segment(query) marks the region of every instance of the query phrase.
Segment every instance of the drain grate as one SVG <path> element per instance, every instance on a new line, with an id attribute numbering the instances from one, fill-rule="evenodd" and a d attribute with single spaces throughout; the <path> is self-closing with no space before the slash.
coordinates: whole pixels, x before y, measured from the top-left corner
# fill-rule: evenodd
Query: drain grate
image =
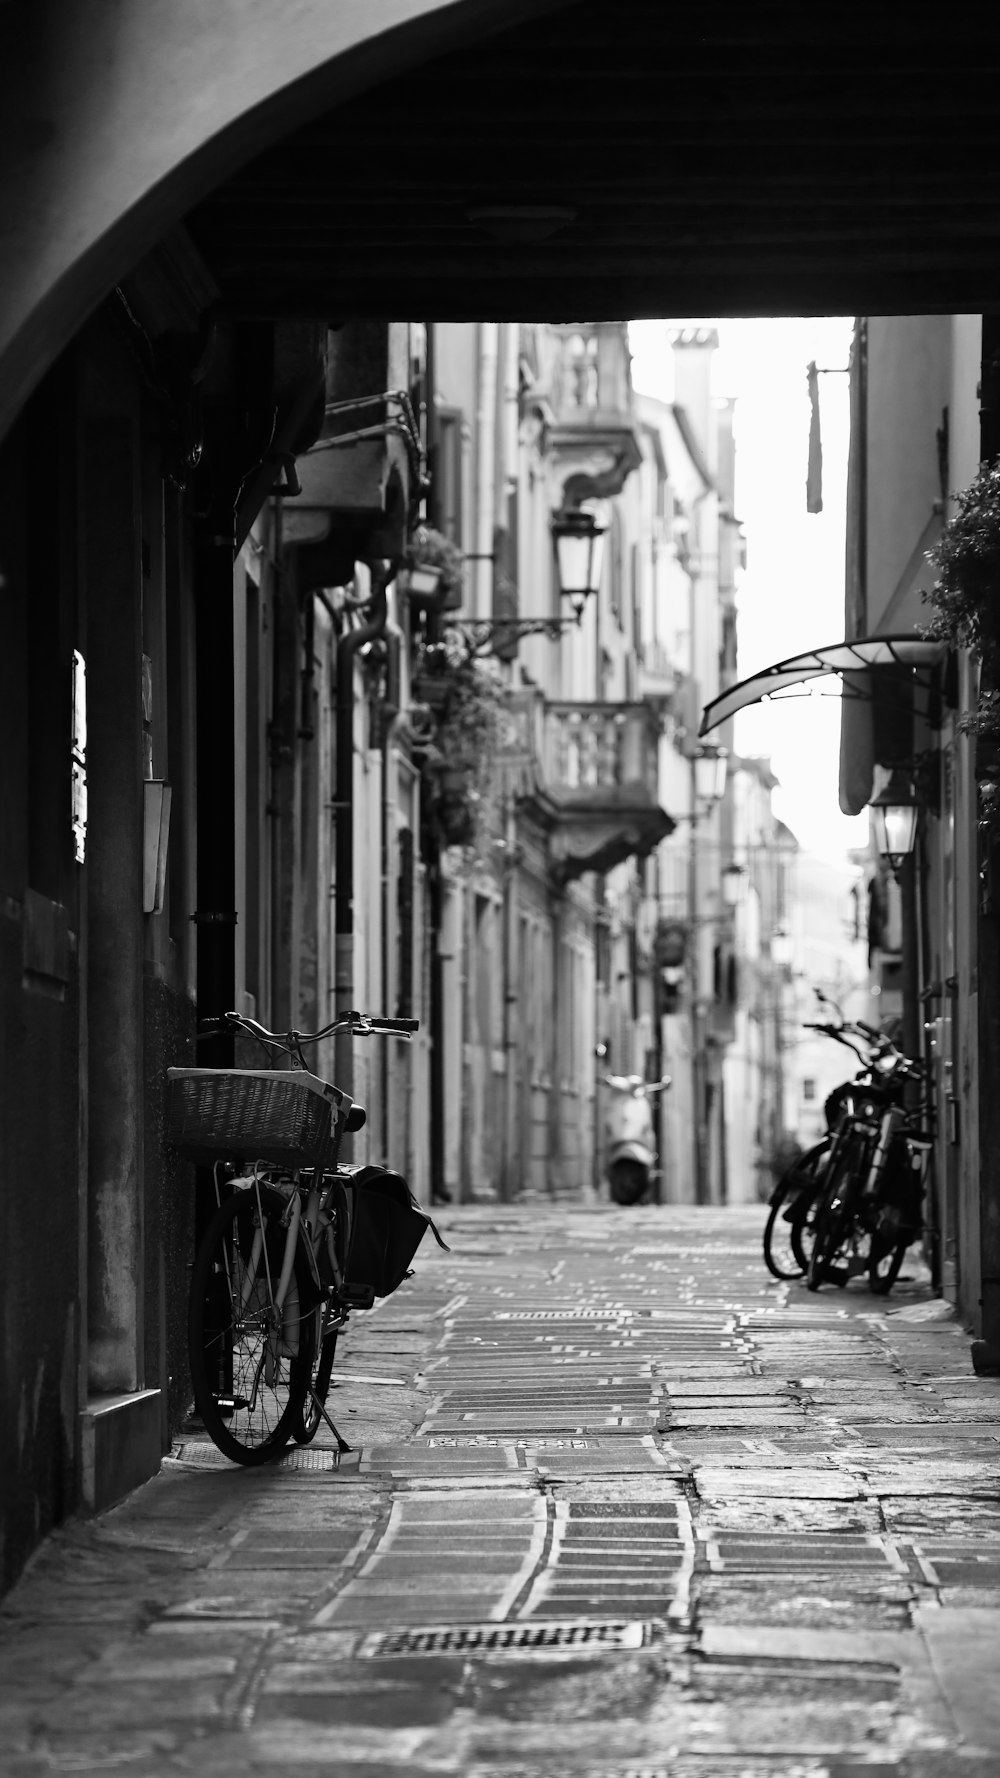
<path id="1" fill-rule="evenodd" d="M 555 1651 L 598 1648 L 639 1649 L 652 1637 L 651 1627 L 641 1621 L 567 1621 L 410 1628 L 372 1634 L 366 1638 L 358 1653 L 370 1657 L 480 1653 L 488 1654 L 529 1651 Z"/>
<path id="2" fill-rule="evenodd" d="M 272 1462 L 271 1467 L 282 1469 L 304 1469 L 330 1471 L 357 1464 L 356 1456 L 348 1457 L 346 1466 L 334 1450 L 321 1447 L 310 1448 L 292 1447 Z M 234 1467 L 230 1460 L 212 1444 L 199 1441 L 180 1444 L 171 1451 L 171 1459 L 176 1462 L 210 1468 L 229 1469 Z"/>
<path id="3" fill-rule="evenodd" d="M 577 1307 L 559 1310 L 507 1310 L 494 1312 L 491 1320 L 524 1322 L 547 1321 L 604 1321 L 615 1322 L 631 1317 L 632 1311 L 622 1306 L 608 1306 L 607 1308 Z"/>

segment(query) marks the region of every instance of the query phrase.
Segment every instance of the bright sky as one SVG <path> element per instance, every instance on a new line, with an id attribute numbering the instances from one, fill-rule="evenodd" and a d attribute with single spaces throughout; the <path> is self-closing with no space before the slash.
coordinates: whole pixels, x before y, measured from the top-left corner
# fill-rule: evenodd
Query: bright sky
<path id="1" fill-rule="evenodd" d="M 738 597 L 738 677 L 742 679 L 770 663 L 803 650 L 842 639 L 844 632 L 844 533 L 849 384 L 845 373 L 819 377 L 823 457 L 823 513 L 805 511 L 809 420 L 806 369 L 812 359 L 822 368 L 846 372 L 853 322 L 850 318 L 715 320 L 721 342 L 713 363 L 713 393 L 735 398 L 736 506 L 747 540 L 747 569 L 740 578 Z M 769 756 L 781 786 L 774 794 L 774 809 L 808 851 L 840 863 L 849 847 L 864 846 L 868 833 L 868 815 L 845 818 L 838 807 L 839 705 L 838 680 L 816 681 L 824 693 L 756 704 L 736 717 L 736 748 L 743 755 Z M 691 322 L 642 321 L 629 324 L 635 388 L 667 400 L 673 397 L 673 377 L 669 330 Z"/>

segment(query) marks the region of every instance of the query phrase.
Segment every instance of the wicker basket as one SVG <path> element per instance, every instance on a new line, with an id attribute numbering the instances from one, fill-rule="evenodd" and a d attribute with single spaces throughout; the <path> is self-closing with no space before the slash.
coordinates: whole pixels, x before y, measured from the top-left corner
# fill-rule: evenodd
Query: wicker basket
<path id="1" fill-rule="evenodd" d="M 271 1161 L 292 1168 L 322 1168 L 330 1164 L 341 1123 L 352 1101 L 336 1088 L 304 1071 L 265 1071 L 168 1068 L 167 1141 L 189 1159 L 208 1163 L 226 1157 Z"/>

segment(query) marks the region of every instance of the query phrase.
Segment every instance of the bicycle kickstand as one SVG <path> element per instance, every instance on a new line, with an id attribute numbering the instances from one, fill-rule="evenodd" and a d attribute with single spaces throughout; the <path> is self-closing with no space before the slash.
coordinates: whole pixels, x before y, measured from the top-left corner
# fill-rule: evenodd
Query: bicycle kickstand
<path id="1" fill-rule="evenodd" d="M 315 1390 L 310 1388 L 310 1393 L 315 1404 L 337 1441 L 338 1457 L 352 1452 L 352 1448 L 343 1437 L 329 1415 L 324 1404 L 319 1398 Z"/>

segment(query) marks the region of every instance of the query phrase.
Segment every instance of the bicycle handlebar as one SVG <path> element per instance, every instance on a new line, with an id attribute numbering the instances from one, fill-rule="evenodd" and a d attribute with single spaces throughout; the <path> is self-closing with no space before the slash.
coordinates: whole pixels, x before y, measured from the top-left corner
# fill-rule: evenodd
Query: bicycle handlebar
<path id="1" fill-rule="evenodd" d="M 861 1051 L 842 1028 L 825 1023 L 805 1022 L 803 1028 L 814 1030 L 835 1040 L 852 1050 L 853 1054 L 861 1061 L 865 1060 Z"/>
<path id="2" fill-rule="evenodd" d="M 829 1023 L 806 1021 L 803 1028 L 814 1030 L 835 1040 L 847 1047 L 865 1064 L 865 1072 L 885 1078 L 887 1073 L 910 1078 L 922 1078 L 925 1074 L 924 1063 L 906 1056 L 884 1033 L 879 1032 L 861 1019 L 838 1027 Z M 860 1035 L 872 1053 L 866 1059 L 855 1042 L 851 1042 L 851 1035 Z M 885 1064 L 891 1058 L 891 1069 L 887 1071 Z"/>
<path id="3" fill-rule="evenodd" d="M 313 1044 L 329 1036 L 344 1032 L 359 1036 L 374 1034 L 395 1035 L 409 1040 L 419 1028 L 419 1020 L 410 1018 L 394 1018 L 367 1014 L 354 1010 L 341 1015 L 321 1030 L 311 1033 L 296 1031 L 280 1032 L 270 1031 L 254 1019 L 231 1010 L 218 1019 L 202 1021 L 202 1035 L 233 1028 L 242 1029 L 263 1043 L 290 1049 L 305 1044 Z"/>

